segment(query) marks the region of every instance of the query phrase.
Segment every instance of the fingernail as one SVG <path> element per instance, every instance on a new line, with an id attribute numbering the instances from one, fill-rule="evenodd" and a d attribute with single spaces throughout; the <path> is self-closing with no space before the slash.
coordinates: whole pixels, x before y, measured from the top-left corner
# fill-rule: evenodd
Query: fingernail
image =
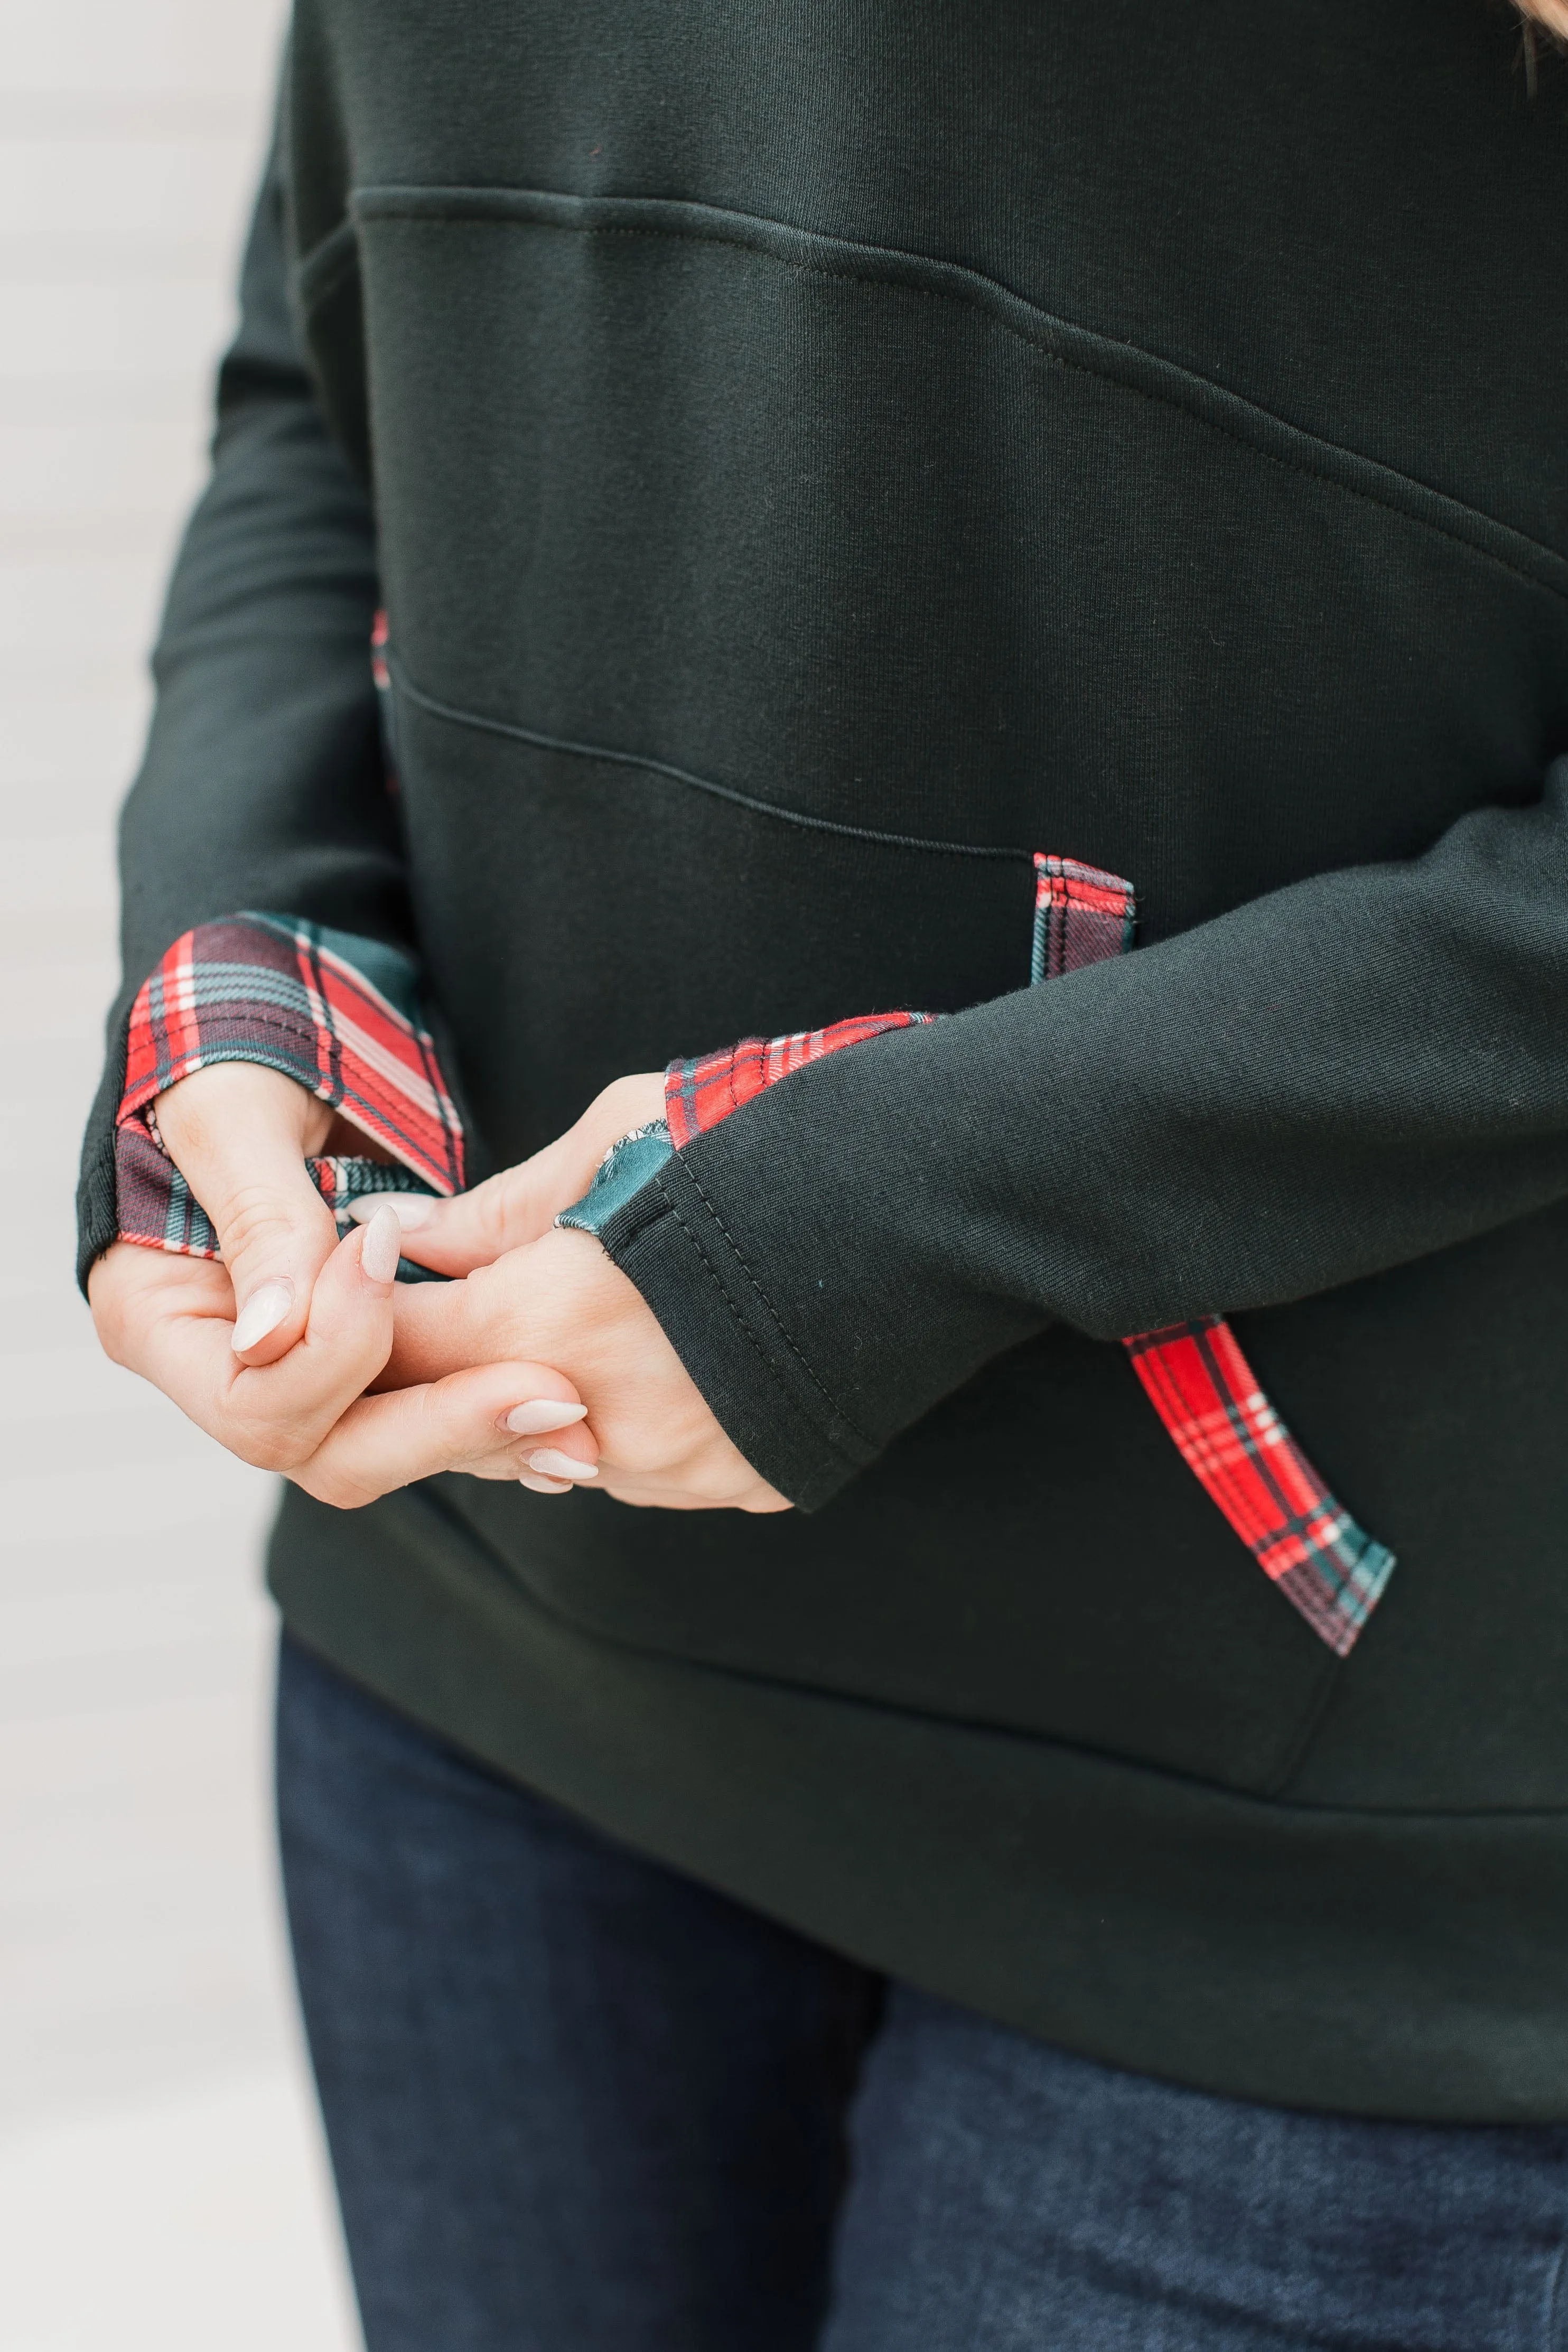
<path id="1" fill-rule="evenodd" d="M 390 1283 L 395 1279 L 401 1251 L 401 1224 L 395 1212 L 384 1204 L 369 1223 L 362 1247 L 361 1265 L 363 1275 L 371 1281 L 378 1284 Z"/>
<path id="2" fill-rule="evenodd" d="M 250 1297 L 236 1320 L 231 1338 L 231 1346 L 235 1353 L 246 1352 L 272 1332 L 289 1312 L 294 1297 L 293 1285 L 288 1278 L 277 1277 L 263 1283 Z"/>
<path id="3" fill-rule="evenodd" d="M 411 1230 L 428 1222 L 435 1203 L 426 1196 L 397 1193 L 374 1193 L 363 1196 L 351 1203 L 347 1213 L 351 1220 L 359 1223 L 371 1223 L 382 1208 L 391 1209 L 403 1230 Z"/>
<path id="4" fill-rule="evenodd" d="M 585 1418 L 588 1408 L 581 1403 L 567 1403 L 547 1399 L 537 1399 L 521 1403 L 506 1415 L 503 1425 L 512 1433 L 532 1435 L 548 1433 L 566 1427 Z"/>
<path id="5" fill-rule="evenodd" d="M 520 1472 L 519 1483 L 531 1491 L 548 1495 L 559 1495 L 571 1491 L 570 1482 L 531 1475 L 527 1472 Z"/>
<path id="6" fill-rule="evenodd" d="M 538 1475 L 572 1480 L 592 1479 L 598 1475 L 596 1465 L 583 1462 L 556 1449 L 542 1449 L 527 1457 L 530 1468 Z"/>

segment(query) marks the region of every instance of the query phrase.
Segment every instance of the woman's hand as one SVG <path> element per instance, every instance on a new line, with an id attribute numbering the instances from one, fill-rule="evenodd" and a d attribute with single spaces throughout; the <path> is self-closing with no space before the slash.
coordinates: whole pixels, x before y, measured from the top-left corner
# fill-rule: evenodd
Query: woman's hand
<path id="1" fill-rule="evenodd" d="M 94 1268 L 88 1288 L 106 1351 L 163 1389 L 192 1419 L 247 1462 L 284 1473 L 323 1500 L 349 1508 L 437 1470 L 461 1469 L 557 1494 L 595 1475 L 607 1430 L 600 1483 L 621 1500 L 671 1508 L 788 1508 L 728 1440 L 638 1293 L 588 1236 L 552 1230 L 554 1214 L 582 1195 L 610 1145 L 663 1112 L 663 1078 L 647 1073 L 607 1087 L 570 1131 L 532 1159 L 452 1202 L 380 1195 L 365 1225 L 342 1244 L 302 1163 L 328 1143 L 331 1114 L 290 1079 L 238 1063 L 198 1073 L 158 1100 L 159 1131 L 218 1233 L 222 1265 L 117 1244 Z M 393 1289 L 399 1250 L 466 1280 Z"/>
<path id="2" fill-rule="evenodd" d="M 396 1298 L 396 1339 L 384 1380 L 434 1381 L 464 1365 L 522 1353 L 558 1365 L 585 1401 L 599 1454 L 595 1484 L 621 1502 L 672 1509 L 734 1508 L 772 1513 L 791 1506 L 751 1468 L 721 1427 L 642 1297 L 590 1235 L 553 1229 L 553 1217 L 584 1194 L 605 1153 L 625 1135 L 663 1116 L 665 1082 L 658 1072 L 623 1078 L 604 1090 L 570 1130 L 534 1156 L 450 1202 L 394 1196 L 408 1255 L 437 1271 L 466 1278 L 441 1285 L 405 1286 Z"/>
<path id="3" fill-rule="evenodd" d="M 756 1514 L 791 1507 L 750 1465 L 724 1433 L 638 1291 L 591 1236 L 575 1231 L 552 1230 L 446 1285 L 403 1286 L 395 1298 L 395 1339 L 384 1379 L 405 1382 L 438 1381 L 461 1367 L 524 1356 L 554 1364 L 585 1402 L 599 1454 L 595 1484 L 624 1503 L 671 1509 L 736 1508 Z M 532 1465 L 563 1475 L 554 1440 L 548 1457 Z"/>
<path id="4" fill-rule="evenodd" d="M 271 1364 L 251 1365 L 233 1348 L 235 1297 L 225 1265 L 120 1243 L 100 1259 L 89 1277 L 89 1296 L 100 1339 L 112 1359 L 146 1377 L 230 1451 L 257 1466 L 281 1472 L 327 1504 L 352 1509 L 418 1478 L 448 1470 L 516 1480 L 551 1493 L 566 1491 L 561 1476 L 542 1478 L 530 1465 L 548 1435 L 551 1460 L 590 1476 L 596 1449 L 573 1384 L 552 1368 L 519 1361 L 481 1362 L 432 1381 L 373 1397 L 362 1393 L 386 1364 L 394 1336 L 394 1281 L 399 1253 L 398 1221 L 386 1211 L 332 1249 L 313 1284 L 303 1330 L 288 1352 Z"/>
<path id="5" fill-rule="evenodd" d="M 385 1364 L 393 1340 L 393 1284 L 399 1255 L 399 1222 L 387 1211 L 342 1243 L 303 1162 L 337 1141 L 362 1152 L 369 1147 L 322 1103 L 290 1078 L 253 1065 L 228 1062 L 195 1074 L 157 1098 L 159 1135 L 217 1232 L 221 1264 L 120 1242 L 93 1266 L 88 1288 L 99 1338 L 111 1358 L 153 1381 L 201 1427 L 249 1464 L 284 1473 L 321 1499 L 351 1508 L 416 1478 L 451 1468 L 564 1492 L 561 1478 L 543 1480 L 527 1466 L 542 1436 L 584 1475 L 595 1453 L 572 1384 L 541 1365 L 493 1363 L 400 1393 L 365 1399 L 363 1392 Z"/>

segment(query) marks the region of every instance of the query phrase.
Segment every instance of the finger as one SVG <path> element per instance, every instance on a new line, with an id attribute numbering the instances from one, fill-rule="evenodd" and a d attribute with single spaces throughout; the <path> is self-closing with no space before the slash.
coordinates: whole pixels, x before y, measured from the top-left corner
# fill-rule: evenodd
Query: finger
<path id="1" fill-rule="evenodd" d="M 409 1387 L 432 1381 L 486 1360 L 520 1360 L 536 1354 L 535 1341 L 509 1328 L 503 1339 L 499 1331 L 489 1268 L 442 1284 L 404 1284 L 395 1300 L 395 1339 L 381 1387 Z M 405 1234 L 401 1243 L 405 1254 L 409 1245 Z M 539 1346 L 541 1356 L 551 1351 Z"/>
<path id="2" fill-rule="evenodd" d="M 153 1313 L 140 1340 L 138 1366 L 191 1417 L 243 1458 L 262 1467 L 289 1471 L 312 1454 L 333 1424 L 384 1364 L 394 1333 L 392 1302 L 398 1246 L 396 1220 L 389 1215 L 378 1223 L 353 1233 L 333 1252 L 314 1285 L 307 1327 L 300 1343 L 275 1363 L 258 1367 L 243 1364 L 232 1349 L 232 1324 L 208 1311 Z"/>
<path id="3" fill-rule="evenodd" d="M 335 1226 L 303 1163 L 329 1114 L 300 1085 L 279 1073 L 245 1063 L 226 1063 L 195 1073 L 157 1098 L 158 1128 L 172 1158 L 214 1225 L 238 1307 L 231 1341 L 237 1355 L 250 1367 L 275 1362 L 300 1339 L 307 1326 L 314 1282 L 338 1243 Z"/>
<path id="4" fill-rule="evenodd" d="M 562 1138 L 535 1155 L 460 1195 L 446 1200 L 414 1194 L 374 1195 L 375 1204 L 386 1200 L 395 1210 L 402 1225 L 405 1252 L 414 1262 L 439 1273 L 459 1277 L 548 1231 L 560 1209 L 570 1205 L 586 1190 L 597 1160 L 579 1170 L 585 1154 L 571 1148 L 571 1138 Z M 372 1210 L 372 1198 L 351 1207 L 350 1216 L 360 1217 Z"/>
<path id="5" fill-rule="evenodd" d="M 626 1134 L 662 1114 L 663 1079 L 657 1074 L 638 1074 L 606 1087 L 568 1131 L 537 1153 L 461 1195 L 444 1201 L 418 1195 L 391 1195 L 404 1227 L 405 1255 L 434 1271 L 460 1276 L 542 1236 L 560 1212 L 583 1198 L 605 1152 Z"/>
<path id="6" fill-rule="evenodd" d="M 235 1356 L 231 1343 L 234 1312 L 232 1286 L 222 1265 L 118 1244 L 94 1266 L 89 1281 L 95 1324 L 109 1354 L 163 1390 L 193 1420 L 248 1461 L 283 1470 L 306 1458 L 384 1361 L 390 1344 L 398 1227 L 391 1216 L 347 1238 L 329 1261 L 315 1287 L 305 1340 L 274 1366 L 247 1368 Z M 563 1401 L 552 1379 L 549 1403 L 542 1397 L 532 1419 L 536 1444 L 543 1420 L 569 1436 L 582 1406 Z"/>
<path id="7" fill-rule="evenodd" d="M 454 1470 L 489 1473 L 509 1465 L 511 1475 L 539 1476 L 527 1469 L 527 1454 L 538 1440 L 517 1434 L 508 1424 L 517 1414 L 536 1412 L 546 1400 L 563 1409 L 580 1404 L 569 1382 L 548 1367 L 505 1362 L 466 1369 L 435 1383 L 361 1398 L 343 1414 L 310 1459 L 291 1475 L 307 1491 L 339 1508 L 355 1508 L 419 1478 Z M 593 1440 L 579 1423 L 568 1431 L 578 1475 L 592 1468 Z M 555 1479 L 550 1491 L 564 1491 L 568 1481 Z"/>

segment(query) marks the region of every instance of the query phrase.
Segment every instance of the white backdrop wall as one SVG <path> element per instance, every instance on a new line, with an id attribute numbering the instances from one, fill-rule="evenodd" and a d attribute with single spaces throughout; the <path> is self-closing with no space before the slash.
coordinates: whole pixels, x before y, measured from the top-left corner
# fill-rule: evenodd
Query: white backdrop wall
<path id="1" fill-rule="evenodd" d="M 269 1483 L 219 1454 L 157 1396 L 100 1359 L 70 1275 L 73 1164 L 114 973 L 110 830 L 147 716 L 145 657 L 177 529 L 203 475 L 212 365 L 230 329 L 236 254 L 264 138 L 282 14 L 279 0 L 0 0 L 0 988 L 13 1084 L 0 1131 L 0 2344 L 9 2352 L 346 2351 L 357 2339 L 287 1981 L 268 1827 L 265 1752 L 273 1628 L 258 1566 Z"/>

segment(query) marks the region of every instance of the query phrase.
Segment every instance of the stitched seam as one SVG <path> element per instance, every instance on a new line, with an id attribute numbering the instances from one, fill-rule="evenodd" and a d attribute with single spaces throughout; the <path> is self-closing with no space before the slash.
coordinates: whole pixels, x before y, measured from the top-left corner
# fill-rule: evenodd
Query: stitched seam
<path id="1" fill-rule="evenodd" d="M 1562 587 L 1449 526 L 1413 510 L 1367 487 L 1340 479 L 1332 471 L 1259 446 L 1257 440 L 1173 395 L 1128 382 L 1109 369 L 1051 349 L 1045 320 L 1036 332 L 989 310 L 979 287 L 932 288 L 869 270 L 857 271 L 805 260 L 787 259 L 757 245 L 687 226 L 585 224 L 519 215 L 460 217 L 412 208 L 403 212 L 377 204 L 370 216 L 374 219 L 402 218 L 441 228 L 517 225 L 550 228 L 583 236 L 620 236 L 734 247 L 798 275 L 900 292 L 984 310 L 990 321 L 1063 370 L 1116 387 L 1162 409 L 1174 410 L 1291 475 L 1319 480 L 1483 557 L 1562 601 L 1568 601 L 1568 587 Z M 1196 384 L 1249 408 L 1267 426 L 1293 435 L 1352 464 L 1382 467 L 1422 497 L 1440 499 L 1475 517 L 1477 521 L 1538 547 L 1547 562 L 1568 565 L 1568 557 L 1474 507 L 1344 445 L 1328 442 L 1196 371 L 1185 371 Z M 1037 307 L 981 272 L 965 272 L 988 289 L 1030 310 Z M 1179 367 L 1137 343 L 1127 343 L 1127 351 L 1159 366 Z M 896 259 L 913 265 L 930 261 L 930 257 L 887 248 Z M 1072 331 L 1089 335 L 1099 331 L 1072 327 Z"/>
<path id="2" fill-rule="evenodd" d="M 730 1294 L 696 1230 L 683 1215 L 677 1202 L 665 1192 L 669 1210 L 679 1228 L 696 1252 L 709 1276 L 737 1328 L 743 1335 L 773 1386 L 793 1412 L 799 1412 L 799 1403 L 783 1382 L 757 1337 L 751 1329 Z M 834 1442 L 825 1432 L 819 1430 L 816 1433 L 838 1459 L 848 1464 L 852 1467 L 859 1467 Z M 659 1191 L 665 1192 L 665 1188 L 660 1181 Z M 827 1397 L 827 1402 L 831 1409 L 832 1401 Z M 846 1421 L 847 1416 L 838 1416 Z M 821 1383 L 814 1383 L 820 1389 Z M 853 1429 L 854 1423 L 847 1423 Z M 826 1398 L 826 1390 L 822 1393 Z"/>
<path id="3" fill-rule="evenodd" d="M 786 1347 L 830 1411 L 873 1454 L 876 1450 L 872 1442 L 837 1402 L 807 1360 L 785 1326 L 724 1221 L 717 1210 L 689 1161 L 682 1156 L 682 1168 L 725 1240 Z"/>
<path id="4" fill-rule="evenodd" d="M 1292 1784 L 1299 1780 L 1310 1754 L 1315 1750 L 1323 1725 L 1348 1664 L 1348 1654 L 1339 1654 L 1330 1649 L 1321 1664 L 1318 1682 L 1273 1773 L 1260 1784 L 1260 1793 L 1272 1798 L 1286 1798 Z"/>
<path id="5" fill-rule="evenodd" d="M 279 1030 L 287 1036 L 311 1046 L 313 1053 L 318 1042 L 318 1033 L 312 1024 L 300 1023 L 277 1013 L 247 1012 L 242 1016 L 230 1015 L 231 1019 L 242 1018 L 246 1028 L 267 1027 Z M 217 1045 L 227 1045 L 245 1040 L 229 1037 L 219 1040 L 201 1041 L 173 1059 L 170 1067 L 205 1059 Z M 146 1105 L 131 1113 L 116 1116 L 115 1126 L 123 1125 L 125 1118 L 142 1116 Z M 171 1078 L 160 1081 L 159 1092 L 174 1082 Z M 243 1057 L 228 1055 L 229 1059 Z"/>
<path id="6" fill-rule="evenodd" d="M 315 1045 L 318 1034 L 315 1024 L 307 1021 L 302 1023 L 277 1012 L 258 1011 L 254 1013 L 247 1010 L 241 1014 L 229 1014 L 230 1021 L 242 1022 L 245 1026 L 275 1028 Z M 220 1000 L 218 1005 L 208 1008 L 208 1017 L 217 1021 L 223 1018 Z M 203 1045 L 199 1044 L 175 1058 L 183 1060 L 203 1050 Z"/>
<path id="7" fill-rule="evenodd" d="M 1162 409 L 1174 410 L 1290 475 L 1324 482 L 1384 511 L 1438 535 L 1454 545 L 1488 559 L 1531 585 L 1568 602 L 1568 589 L 1558 587 L 1525 568 L 1444 524 L 1413 511 L 1364 486 L 1342 481 L 1328 471 L 1289 458 L 1281 453 L 1263 448 L 1244 434 L 1216 419 L 1204 415 L 1175 398 L 1128 382 L 1081 359 L 1068 357 L 1047 347 L 1043 339 L 1011 321 L 988 314 L 988 322 L 1039 352 L 1048 364 L 1107 384 Z M 921 286 L 807 262 L 780 262 L 779 266 L 832 281 L 875 286 L 886 293 L 910 293 L 934 301 L 963 301 L 966 298 L 959 291 Z M 576 234 L 593 236 L 686 236 L 689 241 L 719 244 L 728 241 L 693 232 L 594 226 L 578 230 Z M 1259 406 L 1258 414 L 1278 426 L 1294 432 L 1303 431 Z M 1411 477 L 1401 475 L 1415 490 L 1444 497 Z M 1479 509 L 1469 510 L 1500 529 L 1511 529 Z M 1381 462 L 1360 458 L 1360 453 L 1347 450 L 1345 454 L 1364 463 Z M 981 308 L 974 297 L 969 297 L 970 307 Z M 780 257 L 763 253 L 763 258 L 778 261 Z M 1226 388 L 1216 383 L 1212 388 L 1222 393 Z M 1555 556 L 1555 550 L 1542 550 L 1549 556 Z M 1336 449 L 1341 446 L 1324 443 L 1323 446 Z"/>
<path id="8" fill-rule="evenodd" d="M 405 668 L 388 653 L 387 669 L 396 691 L 431 716 L 557 754 L 629 768 L 692 788 L 746 810 L 795 826 L 879 845 L 923 853 L 1028 864 L 1034 853 L 1007 845 L 975 845 L 858 827 L 772 803 L 681 769 L 653 755 L 579 742 L 446 703 L 414 684 Z"/>

